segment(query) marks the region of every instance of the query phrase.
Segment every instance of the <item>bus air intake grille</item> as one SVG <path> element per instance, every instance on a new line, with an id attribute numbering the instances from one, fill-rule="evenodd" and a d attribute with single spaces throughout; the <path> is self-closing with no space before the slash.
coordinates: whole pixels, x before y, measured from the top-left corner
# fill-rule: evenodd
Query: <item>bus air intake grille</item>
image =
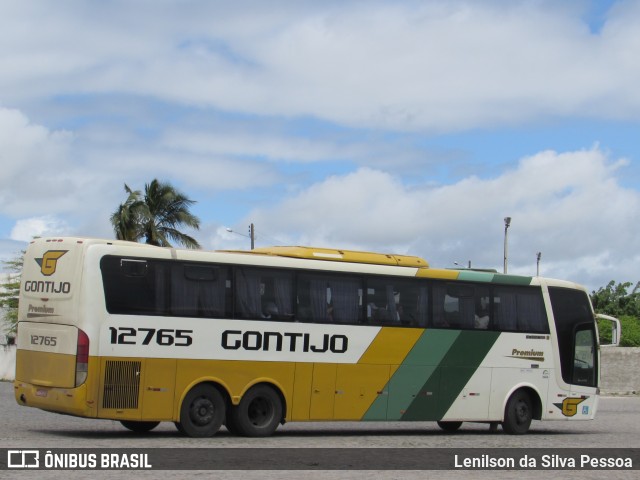
<path id="1" fill-rule="evenodd" d="M 104 382 L 103 403 L 102 408 L 117 409 L 137 409 L 139 393 L 141 365 L 141 361 L 107 361 Z"/>

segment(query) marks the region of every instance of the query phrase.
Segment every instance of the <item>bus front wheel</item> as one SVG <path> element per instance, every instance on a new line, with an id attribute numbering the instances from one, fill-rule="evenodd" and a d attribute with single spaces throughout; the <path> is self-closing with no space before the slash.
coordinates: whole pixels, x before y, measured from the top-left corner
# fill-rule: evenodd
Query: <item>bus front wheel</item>
<path id="1" fill-rule="evenodd" d="M 282 419 L 283 413 L 283 405 L 279 395 L 272 387 L 265 385 L 257 385 L 250 389 L 243 397 L 238 406 L 234 407 L 231 411 L 228 426 L 232 432 L 241 435 L 251 437 L 265 437 L 271 435 L 277 428 Z"/>
<path id="2" fill-rule="evenodd" d="M 225 417 L 225 402 L 223 396 L 214 386 L 206 384 L 201 384 L 189 391 L 182 404 L 180 412 L 180 420 L 178 430 L 185 435 L 192 437 L 209 437 L 215 435 L 219 429 Z"/>
<path id="3" fill-rule="evenodd" d="M 129 421 L 123 420 L 119 422 L 126 428 L 136 433 L 146 433 L 152 430 L 159 425 L 160 422 L 146 421 Z"/>
<path id="4" fill-rule="evenodd" d="M 504 430 L 507 434 L 518 435 L 525 434 L 529 429 L 533 416 L 533 408 L 530 396 L 524 390 L 518 390 L 511 395 L 505 409 L 504 420 L 502 424 Z"/>

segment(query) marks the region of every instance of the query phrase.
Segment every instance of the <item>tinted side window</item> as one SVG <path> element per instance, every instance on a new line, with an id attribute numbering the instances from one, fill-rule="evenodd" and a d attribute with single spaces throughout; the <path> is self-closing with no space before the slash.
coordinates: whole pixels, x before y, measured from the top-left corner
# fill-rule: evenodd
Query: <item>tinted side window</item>
<path id="1" fill-rule="evenodd" d="M 101 261 L 101 266 L 104 288 L 106 308 L 109 313 L 116 314 L 163 315 L 166 309 L 167 272 L 162 263 L 140 259 L 131 259 L 109 256 L 104 256 Z"/>
<path id="2" fill-rule="evenodd" d="M 236 301 L 235 318 L 248 319 L 262 319 L 290 321 L 294 319 L 293 304 L 294 293 L 293 286 L 293 273 L 285 271 L 266 269 L 240 267 L 235 270 L 235 295 Z"/>
<path id="3" fill-rule="evenodd" d="M 126 258 L 106 256 L 101 261 L 101 266 L 107 312 L 114 314 L 151 315 L 224 318 L 231 315 L 231 293 L 228 267 L 205 264 L 172 262 L 152 259 Z"/>
<path id="4" fill-rule="evenodd" d="M 334 323 L 353 324 L 362 322 L 362 306 L 363 294 L 362 281 L 358 276 L 302 273 L 298 275 L 297 294 L 297 318 L 301 321 L 327 323 Z"/>
<path id="5" fill-rule="evenodd" d="M 555 287 L 550 287 L 549 292 L 557 334 L 560 353 L 562 378 L 566 383 L 571 384 L 573 380 L 572 375 L 574 365 L 574 343 L 575 331 L 582 325 L 593 325 L 595 321 L 590 307 L 590 303 L 586 292 L 578 290 Z"/>
<path id="6" fill-rule="evenodd" d="M 515 287 L 499 286 L 494 288 L 494 305 L 493 309 L 495 326 L 498 330 L 505 331 L 543 333 L 549 333 L 547 316 L 541 290 L 540 288 Z"/>
<path id="7" fill-rule="evenodd" d="M 427 327 L 428 301 L 428 288 L 426 282 L 419 282 L 391 277 L 371 277 L 367 279 L 366 312 L 366 323 L 372 324 L 416 326 Z"/>
<path id="8" fill-rule="evenodd" d="M 490 292 L 489 286 L 458 283 L 436 283 L 433 287 L 433 316 L 432 323 L 435 328 L 467 329 L 491 329 Z"/>
<path id="9" fill-rule="evenodd" d="M 575 349 L 573 365 L 572 384 L 577 385 L 590 386 L 594 387 L 597 386 L 596 349 L 596 345 L 595 328 L 585 327 L 577 330 L 575 334 L 575 342 L 574 340 Z"/>
<path id="10" fill-rule="evenodd" d="M 228 300 L 229 295 L 227 291 L 230 286 L 228 268 L 204 264 L 172 263 L 171 268 L 171 277 L 170 314 L 175 316 L 196 317 L 212 317 L 223 318 L 230 314 L 230 306 Z"/>

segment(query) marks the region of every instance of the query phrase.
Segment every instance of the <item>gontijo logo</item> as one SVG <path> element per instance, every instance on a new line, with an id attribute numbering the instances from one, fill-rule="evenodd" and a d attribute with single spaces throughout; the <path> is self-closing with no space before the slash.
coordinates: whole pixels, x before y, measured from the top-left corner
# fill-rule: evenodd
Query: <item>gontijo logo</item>
<path id="1" fill-rule="evenodd" d="M 50 250 L 45 252 L 42 258 L 36 258 L 35 260 L 41 268 L 42 275 L 46 276 L 50 276 L 54 274 L 56 270 L 57 264 L 58 259 L 68 252 L 68 250 Z"/>
<path id="2" fill-rule="evenodd" d="M 554 405 L 560 409 L 565 416 L 570 417 L 575 416 L 578 412 L 578 405 L 583 402 L 589 397 L 569 397 L 564 399 L 562 403 L 554 403 Z M 588 415 L 589 408 L 585 406 L 582 411 L 583 414 Z"/>

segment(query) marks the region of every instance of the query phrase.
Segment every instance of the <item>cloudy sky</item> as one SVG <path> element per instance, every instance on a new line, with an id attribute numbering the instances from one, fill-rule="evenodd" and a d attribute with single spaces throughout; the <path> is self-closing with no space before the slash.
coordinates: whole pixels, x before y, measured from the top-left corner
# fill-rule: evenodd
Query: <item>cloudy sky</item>
<path id="1" fill-rule="evenodd" d="M 542 275 L 575 280 L 594 290 L 610 281 L 640 281 L 640 2 L 583 0 L 479 1 L 204 1 L 28 1 L 0 1 L 0 258 L 12 258 L 35 235 L 77 235 L 113 238 L 109 216 L 125 198 L 124 183 L 138 190 L 154 178 L 169 182 L 193 199 L 203 226 L 194 235 L 206 249 L 249 248 L 248 224 L 255 223 L 258 245 L 297 244 L 417 254 L 438 267 L 453 267 L 455 262 L 502 270 L 505 216 L 513 217 L 509 233 L 509 273 L 536 274 L 536 252 L 542 252 L 540 268 Z"/>

